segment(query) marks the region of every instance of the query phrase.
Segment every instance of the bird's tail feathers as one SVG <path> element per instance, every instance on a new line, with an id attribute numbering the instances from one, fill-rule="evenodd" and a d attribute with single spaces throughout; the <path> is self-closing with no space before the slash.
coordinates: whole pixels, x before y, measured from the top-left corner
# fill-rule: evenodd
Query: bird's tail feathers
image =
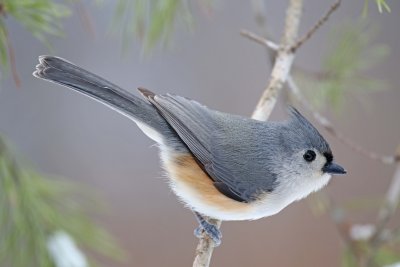
<path id="1" fill-rule="evenodd" d="M 36 71 L 32 74 L 36 77 L 60 84 L 92 98 L 102 103 L 123 114 L 136 122 L 141 129 L 151 138 L 158 142 L 161 142 L 160 138 L 169 132 L 170 128 L 165 121 L 154 108 L 150 104 L 117 86 L 98 76 L 75 65 L 67 60 L 53 56 L 39 56 L 39 63 L 36 67 Z"/>

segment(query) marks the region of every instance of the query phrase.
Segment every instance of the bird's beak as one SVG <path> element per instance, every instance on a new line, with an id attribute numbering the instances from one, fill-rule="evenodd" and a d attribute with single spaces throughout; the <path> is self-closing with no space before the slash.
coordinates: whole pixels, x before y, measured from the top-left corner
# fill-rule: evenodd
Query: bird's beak
<path id="1" fill-rule="evenodd" d="M 339 165 L 333 162 L 329 162 L 331 163 L 327 163 L 322 169 L 322 170 L 324 173 L 335 174 L 345 174 L 347 173 L 345 169 Z"/>

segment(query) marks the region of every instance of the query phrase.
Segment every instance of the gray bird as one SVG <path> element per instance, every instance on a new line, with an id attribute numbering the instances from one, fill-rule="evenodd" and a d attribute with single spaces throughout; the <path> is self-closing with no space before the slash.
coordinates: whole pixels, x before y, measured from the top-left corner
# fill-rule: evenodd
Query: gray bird
<path id="1" fill-rule="evenodd" d="M 61 58 L 52 56 L 41 56 L 33 76 L 66 86 L 100 102 L 123 114 L 135 122 L 142 131 L 159 145 L 162 164 L 169 177 L 169 184 L 174 192 L 195 214 L 200 224 L 194 234 L 199 235 L 204 229 L 218 245 L 222 235 L 216 226 L 207 222 L 203 216 L 207 216 L 221 220 L 253 220 L 276 214 L 292 202 L 302 199 L 325 186 L 329 181 L 332 174 L 346 174 L 345 170 L 333 161 L 333 155 L 328 143 L 311 123 L 294 108 L 290 108 L 290 119 L 282 122 L 264 122 L 213 110 L 195 101 L 179 96 L 169 94 L 159 95 L 145 89 L 139 89 L 145 100 L 139 98 L 100 77 L 89 72 Z"/>

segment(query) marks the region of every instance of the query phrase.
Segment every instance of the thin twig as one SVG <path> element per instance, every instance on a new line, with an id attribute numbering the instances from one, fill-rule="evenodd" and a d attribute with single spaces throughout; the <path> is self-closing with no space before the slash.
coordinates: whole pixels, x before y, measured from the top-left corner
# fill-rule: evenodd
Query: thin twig
<path id="1" fill-rule="evenodd" d="M 327 21 L 332 13 L 340 6 L 341 2 L 341 0 L 337 0 L 334 4 L 332 4 L 328 11 L 323 15 L 311 29 L 294 44 L 291 48 L 294 52 L 295 51 L 308 40 L 309 40 L 316 31 Z"/>
<path id="2" fill-rule="evenodd" d="M 275 51 L 279 49 L 279 45 L 260 36 L 254 33 L 244 29 L 240 31 L 240 33 L 241 35 L 262 45 L 264 45 L 271 49 Z"/>
<path id="3" fill-rule="evenodd" d="M 277 58 L 275 61 L 270 80 L 254 112 L 252 117 L 259 120 L 267 120 L 276 103 L 276 99 L 278 94 L 287 78 L 295 55 L 287 49 L 292 45 L 297 37 L 302 10 L 303 0 L 290 0 L 286 14 L 286 19 L 284 31 L 280 47 L 282 47 L 277 54 Z M 208 267 L 209 265 L 214 247 L 213 241 L 210 240 L 209 237 L 203 234 L 199 241 L 196 251 L 195 261 L 194 259 L 193 267 Z M 210 222 L 220 227 L 222 221 L 211 219 Z"/>
<path id="4" fill-rule="evenodd" d="M 307 78 L 312 78 L 313 80 L 320 81 L 324 81 L 331 80 L 337 78 L 333 74 L 328 71 L 314 71 L 304 68 L 301 66 L 296 65 L 294 66 L 293 67 L 293 72 L 296 73 L 300 73 L 303 75 L 307 76 Z"/>

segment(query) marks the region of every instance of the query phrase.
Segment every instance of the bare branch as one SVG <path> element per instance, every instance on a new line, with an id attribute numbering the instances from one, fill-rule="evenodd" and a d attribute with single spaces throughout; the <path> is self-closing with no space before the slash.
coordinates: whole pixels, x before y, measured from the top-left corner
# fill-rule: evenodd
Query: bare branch
<path id="1" fill-rule="evenodd" d="M 252 118 L 259 120 L 267 120 L 276 102 L 278 94 L 286 80 L 289 74 L 294 58 L 294 54 L 290 48 L 295 43 L 295 39 L 297 38 L 301 14 L 302 12 L 303 0 L 290 0 L 286 14 L 285 29 L 281 41 L 280 48 L 277 53 L 276 59 L 272 70 L 270 79 L 252 115 Z"/>
<path id="2" fill-rule="evenodd" d="M 378 248 L 382 240 L 381 241 L 382 232 L 384 231 L 385 227 L 389 221 L 393 216 L 400 201 L 400 164 L 397 164 L 396 170 L 390 185 L 386 194 L 385 202 L 380 210 L 378 217 L 378 221 L 376 225 L 376 229 L 370 241 L 372 248 L 374 249 Z M 399 150 L 396 154 L 400 154 Z"/>
<path id="3" fill-rule="evenodd" d="M 317 22 L 311 29 L 294 44 L 291 48 L 293 51 L 294 52 L 295 51 L 308 40 L 309 40 L 316 31 L 327 21 L 332 13 L 340 6 L 341 2 L 341 0 L 337 0 L 321 18 Z"/>
<path id="4" fill-rule="evenodd" d="M 240 33 L 243 36 L 258 43 L 262 45 L 264 45 L 271 49 L 275 51 L 279 49 L 279 45 L 260 36 L 254 33 L 247 30 L 241 30 Z"/>
<path id="5" fill-rule="evenodd" d="M 373 160 L 375 160 L 387 165 L 395 163 L 400 161 L 400 156 L 396 155 L 397 156 L 392 156 L 380 155 L 377 153 L 369 151 L 365 149 L 361 146 L 355 143 L 339 131 L 335 129 L 334 125 L 325 117 L 313 108 L 309 102 L 305 98 L 300 91 L 300 90 L 295 82 L 292 77 L 289 77 L 287 81 L 289 89 L 301 104 L 313 115 L 314 119 L 332 135 L 340 141 L 345 144 L 350 148 L 359 153 Z"/>

